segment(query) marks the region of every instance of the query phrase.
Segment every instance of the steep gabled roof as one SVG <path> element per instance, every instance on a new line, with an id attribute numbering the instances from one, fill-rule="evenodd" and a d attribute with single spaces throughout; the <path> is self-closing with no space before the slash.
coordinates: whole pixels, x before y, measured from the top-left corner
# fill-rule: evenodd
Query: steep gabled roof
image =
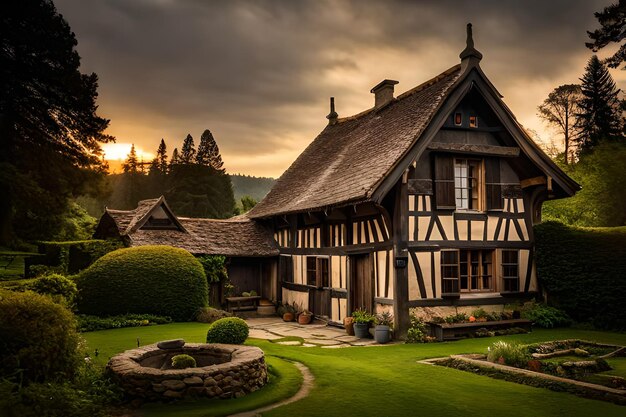
<path id="1" fill-rule="evenodd" d="M 252 209 L 248 215 L 252 218 L 262 218 L 274 215 L 313 210 L 348 203 L 368 201 L 376 187 L 419 137 L 461 74 L 461 65 L 456 65 L 430 80 L 399 96 L 383 107 L 371 109 L 355 116 L 341 119 L 335 124 L 328 125 L 279 179 L 267 196 Z"/>
<path id="2" fill-rule="evenodd" d="M 126 238 L 131 246 L 154 245 L 168 245 L 185 249 L 194 254 L 203 254 L 233 256 L 271 256 L 278 255 L 278 250 L 269 230 L 260 224 L 251 220 L 245 215 L 223 220 L 209 219 L 181 218 L 176 217 L 167 204 L 163 196 L 159 198 L 139 201 L 137 208 L 132 210 L 117 210 L 107 209 L 100 222 L 102 225 L 112 219 L 117 230 L 117 235 Z M 150 229 L 142 228 L 152 213 L 161 206 L 176 225 L 177 229 Z"/>

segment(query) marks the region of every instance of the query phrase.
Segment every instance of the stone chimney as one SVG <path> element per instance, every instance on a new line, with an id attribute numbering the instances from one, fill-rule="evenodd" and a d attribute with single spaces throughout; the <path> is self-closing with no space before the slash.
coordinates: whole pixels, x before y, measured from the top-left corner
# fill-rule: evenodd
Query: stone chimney
<path id="1" fill-rule="evenodd" d="M 372 88 L 370 92 L 375 95 L 375 108 L 378 108 L 388 103 L 393 100 L 394 96 L 394 86 L 400 82 L 393 80 L 385 79 L 378 84 Z"/>
<path id="2" fill-rule="evenodd" d="M 330 97 L 330 112 L 326 117 L 329 121 L 329 125 L 332 125 L 336 124 L 338 119 L 338 115 L 335 109 L 334 97 Z"/>

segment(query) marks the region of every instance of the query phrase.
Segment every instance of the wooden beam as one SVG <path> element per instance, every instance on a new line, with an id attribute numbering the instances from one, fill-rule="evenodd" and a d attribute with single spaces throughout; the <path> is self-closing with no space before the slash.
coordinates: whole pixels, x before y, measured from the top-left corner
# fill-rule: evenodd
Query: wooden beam
<path id="1" fill-rule="evenodd" d="M 527 188 L 531 186 L 538 185 L 547 184 L 547 180 L 545 176 L 537 176 L 539 177 L 535 177 L 521 180 L 520 183 L 522 189 Z"/>
<path id="2" fill-rule="evenodd" d="M 427 148 L 431 150 L 445 152 L 451 152 L 465 154 L 473 154 L 506 157 L 519 157 L 520 149 L 516 147 L 510 147 L 486 145 L 459 143 L 451 143 L 431 142 Z"/>

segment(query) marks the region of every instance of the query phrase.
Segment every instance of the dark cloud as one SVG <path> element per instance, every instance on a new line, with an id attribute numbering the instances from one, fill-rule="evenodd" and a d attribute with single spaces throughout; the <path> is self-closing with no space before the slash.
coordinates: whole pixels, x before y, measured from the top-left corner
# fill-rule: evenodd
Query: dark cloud
<path id="1" fill-rule="evenodd" d="M 198 137 L 205 128 L 213 130 L 227 162 L 257 155 L 276 155 L 277 167 L 272 171 L 265 159 L 259 173 L 254 166 L 231 165 L 234 171 L 278 175 L 324 125 L 328 96 L 336 95 L 341 115 L 370 107 L 369 88 L 383 78 L 399 77 L 403 91 L 457 63 L 459 51 L 464 47 L 465 23 L 474 23 L 477 46 L 484 54 L 483 66 L 501 91 L 508 85 L 521 85 L 524 81 L 549 80 L 554 88 L 575 70 L 582 73 L 584 60 L 589 54 L 584 45 L 586 31 L 596 25 L 593 13 L 606 5 L 606 1 L 364 1 L 287 1 L 119 0 L 100 1 L 56 0 L 57 6 L 77 35 L 84 69 L 100 74 L 101 113 L 113 119 L 111 129 L 121 142 L 134 141 L 150 151 L 164 136 L 172 149 L 189 132 Z M 544 97 L 539 95 L 533 103 L 526 103 L 523 112 L 531 112 Z"/>

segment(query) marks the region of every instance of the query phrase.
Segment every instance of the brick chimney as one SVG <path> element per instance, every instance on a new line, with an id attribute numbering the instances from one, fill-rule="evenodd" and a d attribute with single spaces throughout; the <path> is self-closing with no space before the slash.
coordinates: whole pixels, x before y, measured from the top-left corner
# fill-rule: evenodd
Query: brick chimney
<path id="1" fill-rule="evenodd" d="M 390 102 L 394 97 L 394 86 L 400 82 L 393 80 L 385 79 L 378 84 L 372 88 L 370 92 L 375 95 L 375 108 L 378 108 Z"/>

